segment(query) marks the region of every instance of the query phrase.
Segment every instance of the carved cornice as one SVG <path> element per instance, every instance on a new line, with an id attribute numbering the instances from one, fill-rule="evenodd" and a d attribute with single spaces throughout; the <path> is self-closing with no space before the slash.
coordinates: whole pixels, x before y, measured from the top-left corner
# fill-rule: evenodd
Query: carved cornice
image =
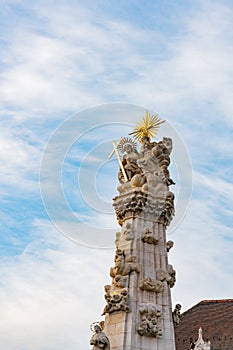
<path id="1" fill-rule="evenodd" d="M 113 204 L 116 213 L 117 219 L 121 226 L 124 220 L 130 217 L 141 217 L 149 219 L 163 224 L 168 227 L 174 215 L 174 196 L 169 190 L 166 197 L 156 197 L 145 191 L 142 191 L 140 187 L 126 192 L 117 196 L 113 199 L 114 203 Z"/>

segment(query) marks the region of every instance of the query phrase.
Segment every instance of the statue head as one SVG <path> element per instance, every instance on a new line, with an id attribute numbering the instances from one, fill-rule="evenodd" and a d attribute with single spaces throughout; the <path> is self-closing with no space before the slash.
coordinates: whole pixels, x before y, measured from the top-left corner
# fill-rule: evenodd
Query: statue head
<path id="1" fill-rule="evenodd" d="M 106 285 L 105 284 L 104 289 L 107 294 L 109 294 L 111 289 L 111 285 Z"/>
<path id="2" fill-rule="evenodd" d="M 174 245 L 174 242 L 172 240 L 168 240 L 170 241 L 167 241 L 166 246 L 167 244 L 167 248 L 170 250 Z"/>
<path id="3" fill-rule="evenodd" d="M 151 234 L 152 232 L 152 231 L 149 227 L 145 227 L 144 232 L 144 234 Z"/>
<path id="4" fill-rule="evenodd" d="M 128 256 L 129 257 L 125 260 L 128 262 L 133 262 L 133 263 L 137 262 L 137 257 L 135 255 L 132 255 Z"/>
<path id="5" fill-rule="evenodd" d="M 150 138 L 146 135 L 145 135 L 141 137 L 141 143 L 144 145 L 149 145 L 150 143 Z"/>
<path id="6" fill-rule="evenodd" d="M 130 229 L 131 227 L 131 223 L 127 222 L 126 227 L 126 229 Z"/>
<path id="7" fill-rule="evenodd" d="M 123 147 L 124 152 L 128 153 L 128 154 L 132 152 L 133 150 L 133 146 L 129 143 L 125 143 Z"/>
<path id="8" fill-rule="evenodd" d="M 100 333 L 101 331 L 101 327 L 97 324 L 94 325 L 94 330 L 96 333 Z"/>
<path id="9" fill-rule="evenodd" d="M 148 277 L 144 280 L 147 282 L 151 283 L 152 281 L 153 280 L 149 277 Z"/>
<path id="10" fill-rule="evenodd" d="M 126 288 L 124 288 L 123 290 L 122 288 L 121 295 L 123 296 L 127 296 L 128 293 Z"/>

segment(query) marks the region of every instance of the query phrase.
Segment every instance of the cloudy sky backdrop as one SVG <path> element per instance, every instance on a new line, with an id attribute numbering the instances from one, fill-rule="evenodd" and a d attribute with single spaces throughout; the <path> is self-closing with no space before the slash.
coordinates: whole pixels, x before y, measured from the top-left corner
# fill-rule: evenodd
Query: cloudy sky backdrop
<path id="1" fill-rule="evenodd" d="M 114 251 L 111 247 L 117 227 L 111 205 L 112 198 L 116 193 L 116 175 L 118 166 L 116 160 L 105 162 L 111 150 L 111 139 L 127 135 L 146 109 L 159 113 L 168 122 L 160 130 L 158 137 L 169 136 L 175 132 L 172 172 L 177 185 L 175 191 L 177 198 L 183 193 L 176 207 L 188 208 L 184 219 L 180 213 L 177 227 L 170 231 L 169 238 L 176 242 L 169 256 L 170 260 L 177 272 L 177 282 L 172 291 L 173 303 L 181 302 L 184 311 L 203 299 L 232 298 L 233 206 L 232 202 L 233 192 L 232 167 L 233 132 L 233 6 L 230 0 L 169 1 L 103 0 L 53 1 L 1 0 L 0 44 L 1 164 L 1 245 L 0 292 L 2 322 L 0 326 L 0 340 L 2 348 L 9 350 L 89 350 L 90 322 L 99 320 L 104 306 L 103 285 L 110 283 L 109 268 L 113 263 Z M 46 206 L 42 204 L 40 181 Z M 184 158 L 178 156 L 180 143 Z M 192 161 L 190 166 L 186 152 Z M 189 202 L 189 195 L 192 188 L 192 196 Z"/>

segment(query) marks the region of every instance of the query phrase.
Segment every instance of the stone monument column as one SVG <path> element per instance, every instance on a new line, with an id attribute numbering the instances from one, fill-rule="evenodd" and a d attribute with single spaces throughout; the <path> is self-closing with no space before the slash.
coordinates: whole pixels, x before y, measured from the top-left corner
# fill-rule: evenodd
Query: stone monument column
<path id="1" fill-rule="evenodd" d="M 109 341 L 111 350 L 175 350 L 174 332 L 170 290 L 174 285 L 176 280 L 175 271 L 168 261 L 168 254 L 174 242 L 166 240 L 166 228 L 169 224 L 174 214 L 174 196 L 168 187 L 173 184 L 168 169 L 172 147 L 172 139 L 164 138 L 159 142 L 150 142 L 150 134 L 146 125 L 146 119 L 158 124 L 163 123 L 147 114 L 143 121 L 145 126 L 138 131 L 137 126 L 133 133 L 135 137 L 141 144 L 141 150 L 137 151 L 137 142 L 128 137 L 122 138 L 118 144 L 114 144 L 115 152 L 121 152 L 122 159 L 118 153 L 118 158 L 121 162 L 118 177 L 120 183 L 118 187 L 119 195 L 112 200 L 121 230 L 116 233 L 116 250 L 114 264 L 110 269 L 111 284 L 105 286 L 105 295 L 106 305 L 103 311 L 105 316 L 104 333 Z"/>

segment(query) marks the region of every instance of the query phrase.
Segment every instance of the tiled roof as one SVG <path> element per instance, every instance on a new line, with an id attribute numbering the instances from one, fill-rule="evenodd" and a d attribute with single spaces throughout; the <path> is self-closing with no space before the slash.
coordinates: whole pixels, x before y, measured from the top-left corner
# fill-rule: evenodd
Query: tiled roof
<path id="1" fill-rule="evenodd" d="M 205 341 L 210 340 L 211 344 L 211 350 L 233 350 L 233 299 L 225 299 L 221 300 L 203 300 L 182 314 L 180 325 L 175 326 L 176 346 L 176 350 L 189 350 L 190 338 L 197 339 L 199 327 L 201 327 L 203 331 L 203 337 Z"/>

